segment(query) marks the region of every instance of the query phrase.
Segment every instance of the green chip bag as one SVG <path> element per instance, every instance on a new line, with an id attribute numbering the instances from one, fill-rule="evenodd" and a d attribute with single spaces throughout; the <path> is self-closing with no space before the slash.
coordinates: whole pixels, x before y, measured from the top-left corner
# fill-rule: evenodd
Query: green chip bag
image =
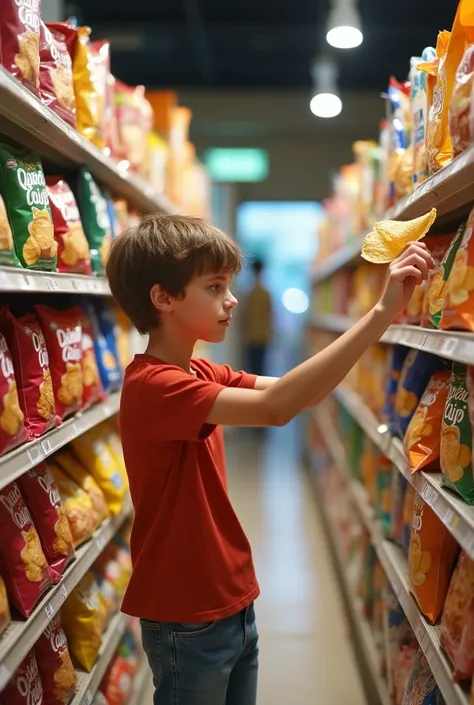
<path id="1" fill-rule="evenodd" d="M 83 226 L 89 245 L 92 268 L 95 274 L 102 276 L 105 272 L 105 266 L 110 248 L 112 237 L 110 220 L 108 210 L 107 201 L 99 186 L 88 171 L 83 169 L 80 174 L 79 189 L 79 205 Z"/>
<path id="2" fill-rule="evenodd" d="M 463 237 L 466 223 L 463 223 L 458 229 L 440 265 L 435 272 L 431 280 L 427 294 L 430 315 L 432 324 L 434 328 L 439 328 L 447 292 L 447 287 L 448 279 L 452 269 L 456 254 L 461 244 Z"/>
<path id="3" fill-rule="evenodd" d="M 12 233 L 3 199 L 0 195 L 0 265 L 5 266 L 19 266 L 18 258 L 16 257 Z"/>
<path id="4" fill-rule="evenodd" d="M 4 144 L 0 144 L 0 192 L 5 204 L 8 222 L 13 238 L 16 256 L 24 268 L 52 271 L 56 270 L 57 246 L 54 237 L 54 230 L 42 165 L 38 156 Z"/>
<path id="5" fill-rule="evenodd" d="M 449 390 L 445 408 L 441 434 L 440 453 L 440 464 L 443 475 L 443 484 L 457 492 L 468 504 L 474 504 L 474 480 L 471 461 L 472 447 L 472 436 L 469 412 L 468 367 L 461 363 L 454 363 L 452 371 Z"/>

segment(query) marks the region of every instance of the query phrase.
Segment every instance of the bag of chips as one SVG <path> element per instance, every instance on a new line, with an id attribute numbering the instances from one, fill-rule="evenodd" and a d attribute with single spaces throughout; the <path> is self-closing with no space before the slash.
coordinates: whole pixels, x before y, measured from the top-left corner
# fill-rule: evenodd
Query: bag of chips
<path id="1" fill-rule="evenodd" d="M 109 667 L 105 675 L 100 687 L 104 694 L 109 705 L 127 705 L 131 697 L 133 691 L 134 675 L 134 668 L 133 663 L 121 656 L 117 656 Z"/>
<path id="2" fill-rule="evenodd" d="M 13 235 L 16 254 L 23 267 L 48 271 L 54 271 L 56 267 L 57 245 L 54 239 L 54 231 L 44 175 L 40 159 L 37 155 L 0 143 L 0 193 L 5 203 L 9 224 Z"/>
<path id="3" fill-rule="evenodd" d="M 429 353 L 412 349 L 408 353 L 403 366 L 395 400 L 394 430 L 400 438 L 404 438 L 408 426 L 431 377 L 437 371 L 448 368 L 450 363 Z"/>
<path id="4" fill-rule="evenodd" d="M 472 677 L 474 673 L 474 598 L 472 596 L 468 610 L 467 617 L 464 622 L 462 629 L 462 634 L 459 647 L 456 656 L 454 663 L 455 667 L 454 679 L 459 680 Z"/>
<path id="5" fill-rule="evenodd" d="M 440 465 L 443 476 L 443 484 L 456 492 L 469 504 L 474 504 L 474 479 L 471 461 L 472 435 L 468 405 L 472 403 L 469 397 L 467 374 L 469 370 L 465 364 L 455 362 L 453 366 L 443 420 L 440 445 Z"/>
<path id="6" fill-rule="evenodd" d="M 48 24 L 41 22 L 39 51 L 40 55 L 40 91 L 42 101 L 60 117 L 72 127 L 76 127 L 76 112 L 72 70 L 72 63 L 67 44 L 68 37 L 72 34 L 75 38 L 76 31 L 66 23 Z"/>
<path id="7" fill-rule="evenodd" d="M 454 157 L 469 147 L 471 143 L 469 121 L 471 102 L 471 96 L 474 78 L 474 45 L 471 44 L 466 50 L 457 70 L 455 80 L 451 101 L 449 108 L 449 129 L 453 152 Z"/>
<path id="8" fill-rule="evenodd" d="M 417 409 L 408 426 L 405 436 L 404 445 L 411 469 L 412 474 L 424 467 L 431 465 L 439 459 L 441 431 L 446 402 L 450 385 L 451 372 L 447 370 L 441 370 L 432 376 L 418 405 Z"/>
<path id="9" fill-rule="evenodd" d="M 0 694 L 0 705 L 48 705 L 44 702 L 43 693 L 43 689 L 34 649 L 32 649 L 21 663 L 10 680 Z"/>
<path id="10" fill-rule="evenodd" d="M 408 483 L 404 476 L 398 472 L 394 472 L 392 475 L 392 506 L 390 530 L 390 537 L 394 542 L 400 546 L 404 547 L 404 501 Z"/>
<path id="11" fill-rule="evenodd" d="M 431 323 L 434 328 L 439 328 L 443 309 L 447 293 L 448 281 L 458 249 L 461 244 L 465 227 L 465 222 L 458 229 L 439 266 L 433 270 L 427 292 L 427 299 L 426 306 L 431 317 Z"/>
<path id="12" fill-rule="evenodd" d="M 440 644 L 447 654 L 457 673 L 458 678 L 466 678 L 472 674 L 462 672 L 457 669 L 459 651 L 464 627 L 466 623 L 474 592 L 474 563 L 465 552 L 461 552 L 449 586 L 441 621 Z"/>
<path id="13" fill-rule="evenodd" d="M 45 463 L 41 463 L 22 475 L 18 481 L 19 486 L 37 529 L 46 558 L 53 571 L 53 577 L 57 582 L 69 563 L 75 558 L 73 541 L 67 516 L 62 504 L 60 495 L 53 476 Z"/>
<path id="14" fill-rule="evenodd" d="M 408 483 L 405 490 L 403 501 L 403 519 L 402 538 L 401 545 L 408 554 L 410 546 L 413 520 L 414 505 L 416 494 L 417 494 L 415 488 L 409 483 Z"/>
<path id="15" fill-rule="evenodd" d="M 97 362 L 103 387 L 106 393 L 117 390 L 121 387 L 122 377 L 118 361 L 118 354 L 116 345 L 113 315 L 108 308 L 98 303 L 94 306 L 90 306 L 87 310 L 88 319 L 91 326 L 94 343 Z"/>
<path id="16" fill-rule="evenodd" d="M 409 85 L 400 83 L 392 76 L 390 80 L 387 93 L 390 119 L 391 146 L 389 156 L 389 185 L 388 206 L 392 205 L 405 195 L 412 191 L 413 151 L 409 141 L 412 129 L 409 102 Z"/>
<path id="17" fill-rule="evenodd" d="M 5 204 L 1 195 L 0 198 L 0 266 L 19 266 L 19 262 L 16 256 L 11 228 L 9 223 Z"/>
<path id="18" fill-rule="evenodd" d="M 445 289 L 443 292 L 443 285 L 444 269 L 441 275 L 437 273 L 443 268 L 443 260 L 456 235 L 451 233 L 430 238 L 429 242 L 431 254 L 435 263 L 434 268 L 430 270 L 429 276 L 421 286 L 424 292 L 422 308 L 421 325 L 428 328 L 432 328 L 432 311 L 439 314 L 442 308 L 444 301 Z M 434 278 L 436 278 L 437 283 L 431 291 L 431 285 Z"/>
<path id="19" fill-rule="evenodd" d="M 474 225 L 474 208 L 470 214 L 464 229 L 463 235 L 456 252 L 447 282 L 446 293 L 440 324 L 440 329 L 470 330 L 474 332 L 474 241 L 472 237 Z"/>
<path id="20" fill-rule="evenodd" d="M 3 579 L 0 574 L 0 636 L 5 631 L 11 622 L 11 617 L 6 587 L 5 583 Z"/>
<path id="21" fill-rule="evenodd" d="M 87 672 L 90 672 L 94 664 L 102 642 L 103 624 L 100 614 L 100 596 L 98 584 L 90 570 L 84 576 L 68 597 L 62 608 L 62 619 L 64 630 L 66 634 L 71 654 Z"/>
<path id="22" fill-rule="evenodd" d="M 90 41 L 91 28 L 87 27 L 78 27 L 77 32 L 77 40 L 74 47 L 72 56 L 74 89 L 76 101 L 76 120 L 78 132 L 100 149 L 105 147 L 104 123 L 105 119 L 105 103 L 107 91 L 107 76 L 110 69 L 109 42 L 95 43 L 95 48 Z"/>
<path id="23" fill-rule="evenodd" d="M 23 0 L 5 0 L 2 4 L 2 10 L 0 22 L 0 62 L 13 76 L 34 93 L 38 94 L 40 85 L 39 74 L 40 65 L 39 46 L 41 7 L 40 0 L 34 3 Z"/>
<path id="24" fill-rule="evenodd" d="M 112 454 L 117 467 L 126 484 L 128 485 L 128 481 L 121 440 L 119 434 L 110 421 L 104 421 L 97 427 L 97 432 L 102 436 Z M 378 462 L 381 457 L 377 454 L 376 458 Z"/>
<path id="25" fill-rule="evenodd" d="M 409 351 L 408 347 L 400 345 L 395 345 L 390 349 L 389 370 L 386 392 L 386 401 L 383 414 L 383 418 L 389 427 L 392 434 L 395 430 L 394 424 L 395 420 L 395 401 L 402 370 L 404 363 Z"/>
<path id="26" fill-rule="evenodd" d="M 0 523 L 2 540 L 0 544 L 0 572 L 5 581 L 10 601 L 24 617 L 29 617 L 37 602 L 44 593 L 52 584 L 52 579 L 49 567 L 41 545 L 40 540 L 29 511 L 21 494 L 18 484 L 14 482 L 0 490 Z"/>
<path id="27" fill-rule="evenodd" d="M 24 415 L 20 407 L 16 381 L 14 373 L 14 368 L 11 355 L 4 335 L 0 332 L 0 454 L 5 452 L 19 445 L 26 439 L 26 435 L 24 425 Z"/>
<path id="28" fill-rule="evenodd" d="M 84 490 L 59 467 L 56 462 L 49 460 L 48 467 L 54 479 L 60 494 L 61 499 L 69 524 L 74 547 L 76 547 L 91 538 L 97 526 L 95 523 L 96 516 L 91 499 L 88 493 Z"/>
<path id="29" fill-rule="evenodd" d="M 150 113 L 151 109 L 145 97 L 145 86 L 129 86 L 120 81 L 116 80 L 115 87 L 115 101 L 121 153 L 122 158 L 127 160 L 133 170 L 138 171 L 142 169 L 146 159 L 147 136 L 151 128 Z"/>
<path id="30" fill-rule="evenodd" d="M 97 363 L 95 351 L 95 344 L 91 325 L 86 315 L 87 314 L 83 314 L 82 321 L 82 349 L 83 355 L 82 359 L 83 379 L 83 394 L 82 407 L 86 408 L 96 403 L 105 399 L 105 395 Z"/>
<path id="31" fill-rule="evenodd" d="M 36 310 L 40 320 L 48 351 L 53 387 L 55 398 L 56 412 L 61 420 L 80 409 L 82 405 L 83 391 L 82 350 L 82 326 L 83 310 L 78 307 L 62 311 L 38 304 Z"/>
<path id="32" fill-rule="evenodd" d="M 417 652 L 406 687 L 402 705 L 443 705 L 444 701 L 438 688 L 436 680 L 423 652 L 420 646 Z"/>
<path id="33" fill-rule="evenodd" d="M 94 526 L 99 526 L 109 515 L 107 504 L 103 493 L 99 486 L 94 479 L 77 459 L 70 450 L 61 450 L 53 456 L 63 471 L 88 494 L 92 503 L 94 518 Z"/>
<path id="34" fill-rule="evenodd" d="M 6 306 L 0 309 L 0 327 L 5 336 L 13 362 L 19 402 L 24 417 L 23 421 L 28 440 L 39 437 L 56 426 L 57 422 L 51 375 L 49 365 L 49 358 L 43 333 L 38 318 L 33 314 L 27 314 L 20 318 L 15 318 Z"/>
<path id="35" fill-rule="evenodd" d="M 75 693 L 77 682 L 77 676 L 69 652 L 66 636 L 61 621 L 61 617 L 58 612 L 52 619 L 35 645 L 35 652 L 44 692 L 44 705 L 66 705 Z"/>
<path id="36" fill-rule="evenodd" d="M 421 610 L 428 620 L 434 624 L 441 614 L 450 582 L 454 566 L 460 550 L 456 541 L 433 511 L 424 501 L 421 496 L 417 493 L 414 500 L 413 521 L 409 553 L 409 566 L 410 588 L 416 599 Z"/>
<path id="37" fill-rule="evenodd" d="M 396 656 L 393 675 L 394 679 L 394 701 L 395 705 L 403 705 L 403 701 L 407 686 L 416 656 L 418 650 L 418 646 L 416 642 L 412 642 L 407 644 L 403 644 Z"/>
<path id="38" fill-rule="evenodd" d="M 429 106 L 428 87 L 427 76 L 420 66 L 420 63 L 433 62 L 436 58 L 436 53 L 435 49 L 431 47 L 427 47 L 422 53 L 421 60 L 417 57 L 412 57 L 411 61 L 410 82 L 411 86 L 410 91 L 410 103 L 413 125 L 413 149 L 414 153 L 413 172 L 413 185 L 415 187 L 422 183 L 429 175 L 428 166 L 426 156 L 425 139 Z"/>
<path id="39" fill-rule="evenodd" d="M 422 323 L 424 307 L 428 286 L 430 281 L 430 277 L 420 284 L 416 286 L 413 294 L 408 304 L 406 322 L 413 325 L 418 325 Z M 434 260 L 440 263 L 452 240 L 453 235 L 431 235 L 424 238 L 424 243 L 431 253 Z"/>
<path id="40" fill-rule="evenodd" d="M 112 238 L 111 227 L 106 198 L 88 170 L 82 169 L 79 178 L 79 201 L 83 225 L 89 245 L 92 269 L 95 274 L 104 275 Z"/>
<path id="41" fill-rule="evenodd" d="M 55 238 L 58 244 L 58 269 L 62 272 L 71 272 L 85 274 L 92 274 L 91 261 L 88 242 L 83 229 L 79 212 L 75 198 L 69 186 L 60 176 L 48 176 L 46 180 L 50 206 L 53 219 Z"/>

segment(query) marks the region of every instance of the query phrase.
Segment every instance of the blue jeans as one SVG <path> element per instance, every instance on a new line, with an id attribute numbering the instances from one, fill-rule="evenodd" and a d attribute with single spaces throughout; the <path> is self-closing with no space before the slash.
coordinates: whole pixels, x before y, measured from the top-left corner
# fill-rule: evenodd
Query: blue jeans
<path id="1" fill-rule="evenodd" d="M 253 604 L 244 610 L 232 616 L 219 621 L 201 624 L 164 623 L 141 620 L 142 641 L 153 675 L 155 689 L 154 705 L 256 705 L 258 662 L 258 637 Z"/>

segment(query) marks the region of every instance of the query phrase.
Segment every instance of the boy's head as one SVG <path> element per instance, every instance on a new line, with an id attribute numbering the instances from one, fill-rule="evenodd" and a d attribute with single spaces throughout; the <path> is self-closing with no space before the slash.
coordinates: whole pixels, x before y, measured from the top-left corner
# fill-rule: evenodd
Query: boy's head
<path id="1" fill-rule="evenodd" d="M 107 264 L 107 274 L 112 294 L 117 302 L 141 333 L 148 333 L 160 326 L 161 313 L 171 312 L 174 301 L 174 310 L 178 312 L 180 302 L 184 302 L 188 289 L 198 281 L 204 283 L 199 288 L 199 295 L 213 274 L 227 281 L 241 269 L 241 253 L 236 243 L 221 231 L 200 219 L 186 216 L 154 214 L 143 218 L 140 223 L 119 235 L 112 245 Z M 219 308 L 220 316 L 229 304 L 214 297 L 213 309 Z M 209 298 L 216 293 L 217 279 L 215 284 L 208 284 Z M 213 303 L 202 296 L 201 307 Z M 188 310 L 195 318 L 200 312 Z"/>

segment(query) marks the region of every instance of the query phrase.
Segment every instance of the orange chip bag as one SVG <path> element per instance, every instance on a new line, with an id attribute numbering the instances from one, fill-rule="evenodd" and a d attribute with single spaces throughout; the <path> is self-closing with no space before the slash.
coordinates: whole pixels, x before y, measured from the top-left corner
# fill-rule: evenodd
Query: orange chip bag
<path id="1" fill-rule="evenodd" d="M 445 266 L 444 259 L 453 241 L 455 235 L 451 233 L 444 235 L 439 235 L 435 237 L 429 238 L 429 249 L 435 263 L 435 267 L 431 270 L 428 279 L 421 286 L 424 292 L 421 320 L 421 325 L 425 327 L 432 327 L 432 323 L 431 316 L 435 313 L 440 311 L 444 302 L 444 296 L 446 288 L 444 273 Z M 436 283 L 431 290 L 432 283 L 435 278 Z"/>
<path id="2" fill-rule="evenodd" d="M 75 670 L 70 657 L 67 641 L 61 621 L 61 617 L 58 612 L 53 618 L 35 645 L 35 652 L 44 692 L 45 705 L 65 705 L 70 701 L 76 690 L 77 678 Z"/>
<path id="3" fill-rule="evenodd" d="M 93 46 L 89 39 L 91 31 L 89 27 L 79 27 L 77 31 L 77 40 L 73 55 L 73 78 L 76 101 L 76 119 L 78 132 L 102 150 L 105 146 L 105 111 L 107 91 L 107 76 L 110 68 L 109 47 L 108 42 L 100 42 L 101 46 Z"/>
<path id="4" fill-rule="evenodd" d="M 62 608 L 62 619 L 64 630 L 66 634 L 70 651 L 73 656 L 86 671 L 90 672 L 94 664 L 102 642 L 103 622 L 101 616 L 101 602 L 98 584 L 92 573 L 88 571 L 71 593 Z"/>
<path id="5" fill-rule="evenodd" d="M 446 296 L 440 322 L 440 329 L 449 329 L 474 331 L 474 240 L 473 236 L 474 222 L 474 209 L 472 209 L 466 224 L 462 238 L 453 261 L 452 268 L 447 281 Z"/>
<path id="6" fill-rule="evenodd" d="M 439 458 L 441 431 L 445 406 L 449 390 L 451 374 L 450 370 L 442 370 L 433 374 L 419 403 L 416 411 L 410 422 L 405 435 L 404 442 L 405 450 L 408 457 L 412 473 L 430 464 Z"/>
<path id="7" fill-rule="evenodd" d="M 416 599 L 421 610 L 428 620 L 435 623 L 439 617 L 443 608 L 452 573 L 458 554 L 458 544 L 444 525 L 429 506 L 425 503 L 421 496 L 417 494 L 414 501 L 412 529 L 409 552 L 409 565 L 410 587 Z"/>
<path id="8" fill-rule="evenodd" d="M 91 500 L 94 514 L 94 525 L 98 526 L 107 518 L 109 514 L 104 494 L 92 476 L 69 450 L 62 450 L 54 455 L 55 460 L 69 477 L 73 479 L 89 496 Z"/>
<path id="9" fill-rule="evenodd" d="M 462 673 L 462 656 L 459 652 L 464 628 L 474 593 L 474 563 L 465 552 L 461 553 L 450 583 L 442 616 L 440 638 L 440 643 L 455 667 L 459 679 L 469 677 L 470 673 Z M 457 669 L 457 665 L 461 666 L 461 670 Z"/>
<path id="10" fill-rule="evenodd" d="M 450 134 L 454 157 L 469 147 L 471 142 L 470 135 L 470 127 L 469 123 L 471 103 L 471 97 L 474 79 L 474 46 L 472 43 L 466 50 L 456 73 L 456 78 L 450 105 L 449 120 Z"/>
<path id="11" fill-rule="evenodd" d="M 410 324 L 417 325 L 422 324 L 423 314 L 428 287 L 430 282 L 430 278 L 416 286 L 408 305 L 407 311 L 406 322 Z M 429 250 L 436 263 L 441 261 L 452 240 L 452 235 L 428 235 L 423 241 Z"/>
<path id="12" fill-rule="evenodd" d="M 48 466 L 53 476 L 60 494 L 61 498 L 69 523 L 74 546 L 77 546 L 90 538 L 97 527 L 94 522 L 95 516 L 92 502 L 89 496 L 77 483 L 64 473 L 60 467 L 52 461 L 48 461 Z"/>

